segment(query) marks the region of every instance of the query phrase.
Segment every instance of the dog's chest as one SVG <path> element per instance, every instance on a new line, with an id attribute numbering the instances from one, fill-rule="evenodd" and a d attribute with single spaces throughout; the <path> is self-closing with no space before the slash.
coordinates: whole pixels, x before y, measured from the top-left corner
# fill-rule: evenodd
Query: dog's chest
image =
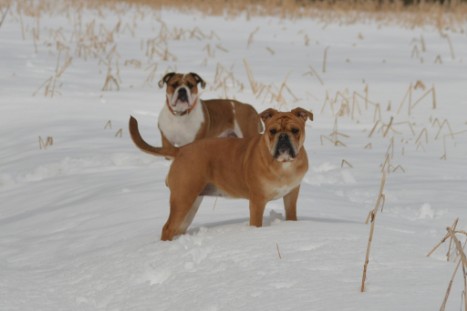
<path id="1" fill-rule="evenodd" d="M 299 186 L 303 175 L 292 168 L 287 168 L 282 170 L 273 178 L 269 178 L 263 181 L 263 188 L 266 195 L 270 200 L 275 200 L 283 197 L 289 193 L 298 186 Z"/>
<path id="2" fill-rule="evenodd" d="M 194 141 L 196 136 L 204 121 L 204 116 L 200 105 L 188 114 L 181 116 L 174 116 L 165 105 L 159 116 L 158 122 L 159 128 L 167 139 L 175 146 L 182 146 Z"/>

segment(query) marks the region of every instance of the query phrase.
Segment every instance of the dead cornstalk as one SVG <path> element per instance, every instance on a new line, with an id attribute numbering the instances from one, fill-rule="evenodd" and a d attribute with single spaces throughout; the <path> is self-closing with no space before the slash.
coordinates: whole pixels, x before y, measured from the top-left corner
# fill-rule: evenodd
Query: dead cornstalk
<path id="1" fill-rule="evenodd" d="M 327 56 L 329 48 L 329 46 L 325 48 L 323 57 L 322 72 L 324 73 L 326 72 Z"/>
<path id="2" fill-rule="evenodd" d="M 282 258 L 279 247 L 278 243 L 276 243 L 276 248 L 279 259 L 283 259 Z"/>
<path id="3" fill-rule="evenodd" d="M 385 199 L 384 188 L 386 180 L 386 172 L 387 171 L 383 170 L 382 175 L 379 191 L 374 209 L 370 211 L 366 222 L 367 224 L 370 219 L 371 223 L 369 237 L 367 247 L 364 266 L 363 271 L 361 286 L 361 292 L 365 292 L 365 284 L 367 272 L 367 269 L 369 261 L 370 251 L 375 227 L 375 223 L 376 217 L 378 210 L 384 206 Z"/>
<path id="4" fill-rule="evenodd" d="M 5 9 L 6 10 L 1 13 L 3 13 L 1 18 L 0 21 L 0 29 L 4 21 L 5 20 L 10 8 L 9 6 Z"/>
<path id="5" fill-rule="evenodd" d="M 456 230 L 458 219 L 456 219 L 451 227 L 446 227 L 447 233 L 439 243 L 429 252 L 427 256 L 429 256 L 443 243 L 448 239 L 450 239 L 450 249 L 453 244 L 457 252 L 459 258 L 447 288 L 446 293 L 439 311 L 445 311 L 447 301 L 452 287 L 453 281 L 455 277 L 460 266 L 462 266 L 463 275 L 464 283 L 463 298 L 464 304 L 464 311 L 467 311 L 467 257 L 464 251 L 464 249 L 467 243 L 467 238 L 463 246 L 459 240 L 457 234 L 465 235 L 467 237 L 467 232 L 462 230 Z M 448 250 L 448 255 L 447 257 L 449 261 L 449 256 L 450 250 Z"/>

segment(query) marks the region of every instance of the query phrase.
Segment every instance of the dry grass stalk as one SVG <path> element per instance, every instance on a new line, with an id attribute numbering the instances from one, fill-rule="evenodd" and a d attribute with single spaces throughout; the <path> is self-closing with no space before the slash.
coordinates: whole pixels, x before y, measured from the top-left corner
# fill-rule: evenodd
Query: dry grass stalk
<path id="1" fill-rule="evenodd" d="M 229 51 L 224 47 L 220 44 L 216 44 L 216 48 L 222 51 L 223 52 L 228 53 Z"/>
<path id="2" fill-rule="evenodd" d="M 115 137 L 120 137 L 121 138 L 123 133 L 123 129 L 121 128 L 116 132 Z"/>
<path id="3" fill-rule="evenodd" d="M 373 117 L 373 121 L 379 120 L 381 121 L 382 119 L 381 108 L 379 104 L 377 104 L 376 103 Z"/>
<path id="4" fill-rule="evenodd" d="M 390 118 L 390 119 L 389 123 L 386 125 L 385 126 L 385 130 L 383 132 L 383 137 L 384 139 L 387 135 L 392 126 L 393 121 L 394 119 L 392 115 Z"/>
<path id="5" fill-rule="evenodd" d="M 401 165 L 397 165 L 397 166 L 393 168 L 392 172 L 394 173 L 398 171 L 399 170 L 401 170 L 404 174 L 406 171 Z"/>
<path id="6" fill-rule="evenodd" d="M 21 28 L 22 40 L 24 41 L 26 39 L 25 30 L 22 14 L 22 12 L 18 12 L 20 23 Z"/>
<path id="7" fill-rule="evenodd" d="M 452 60 L 455 60 L 455 55 L 452 43 L 450 38 L 448 34 L 442 33 L 441 34 L 442 38 L 446 39 L 448 42 L 450 53 Z"/>
<path id="8" fill-rule="evenodd" d="M 415 136 L 416 134 L 415 130 L 412 123 L 409 121 L 401 121 L 403 122 L 399 122 L 393 123 L 393 130 L 394 132 L 398 133 L 394 128 L 396 126 L 403 125 L 407 125 L 407 126 L 411 131 L 412 135 Z"/>
<path id="9" fill-rule="evenodd" d="M 417 45 L 414 45 L 413 49 L 412 47 L 411 58 L 420 58 L 420 52 Z"/>
<path id="10" fill-rule="evenodd" d="M 276 241 L 276 248 L 279 259 L 282 259 L 281 253 L 280 252 L 278 243 Z"/>
<path id="11" fill-rule="evenodd" d="M 420 35 L 420 40 L 421 48 L 422 52 L 426 52 L 426 46 L 425 41 L 423 35 Z"/>
<path id="12" fill-rule="evenodd" d="M 260 29 L 259 25 L 254 31 L 250 33 L 249 38 L 248 36 L 247 48 L 251 48 L 250 47 L 253 42 L 254 36 Z"/>
<path id="13" fill-rule="evenodd" d="M 109 129 L 107 128 L 111 129 L 112 128 L 112 124 L 111 120 L 108 120 L 105 125 L 104 128 L 105 129 Z"/>
<path id="14" fill-rule="evenodd" d="M 432 255 L 440 245 L 444 243 L 447 239 L 451 238 L 449 231 L 446 234 L 439 243 L 436 244 L 432 249 L 426 256 L 428 257 Z M 455 231 L 455 229 L 457 226 L 459 219 L 457 217 L 451 226 L 447 228 L 453 228 Z M 450 241 L 450 246 L 446 257 L 447 259 L 448 262 L 449 260 L 449 253 L 450 255 L 452 241 Z"/>
<path id="15" fill-rule="evenodd" d="M 70 66 L 72 62 L 72 57 L 67 53 L 64 60 L 63 64 L 60 63 L 62 51 L 60 48 L 57 58 L 55 70 L 54 74 L 41 84 L 37 90 L 33 94 L 34 97 L 43 87 L 44 89 L 44 96 L 48 97 L 48 96 L 52 97 L 56 94 L 60 94 L 60 92 L 56 89 L 58 80 L 66 70 Z"/>
<path id="16" fill-rule="evenodd" d="M 383 169 L 379 192 L 377 198 L 375 206 L 370 212 L 365 223 L 371 222 L 369 237 L 367 247 L 365 259 L 363 270 L 361 286 L 360 290 L 363 292 L 365 291 L 365 285 L 370 254 L 371 246 L 372 244 L 376 218 L 378 210 L 383 208 L 385 200 L 384 190 L 386 179 L 386 173 Z"/>
<path id="17" fill-rule="evenodd" d="M 404 0 L 358 1 L 335 1 L 331 0 L 321 1 L 284 1 L 279 7 L 277 1 L 259 0 L 252 2 L 248 0 L 240 0 L 232 2 L 227 2 L 223 0 L 214 0 L 210 1 L 196 0 L 188 2 L 181 0 L 160 0 L 156 1 L 146 0 L 124 0 L 129 4 L 136 7 L 143 5 L 160 9 L 164 7 L 175 8 L 183 10 L 196 10 L 208 15 L 225 15 L 231 17 L 246 13 L 248 19 L 254 16 L 278 16 L 282 18 L 302 18 L 312 17 L 326 23 L 337 20 L 345 24 L 352 24 L 362 20 L 373 19 L 382 24 L 396 23 L 411 27 L 420 27 L 427 24 L 435 26 L 441 31 L 448 28 L 462 29 L 462 24 L 466 19 L 467 6 L 459 1 L 454 0 L 446 1 L 441 5 L 437 2 L 419 1 L 415 4 L 408 6 L 404 6 Z M 85 6 L 90 8 L 109 7 L 116 7 L 116 0 L 106 0 L 97 2 L 86 2 Z M 72 1 L 75 6 L 83 7 L 82 2 Z"/>
<path id="18" fill-rule="evenodd" d="M 414 90 L 421 89 L 421 90 L 425 90 L 426 88 L 425 83 L 424 85 L 423 81 L 419 80 L 417 80 L 414 86 Z"/>
<path id="19" fill-rule="evenodd" d="M 421 143 L 422 136 L 423 137 L 425 137 L 425 144 L 429 143 L 428 142 L 428 132 L 426 128 L 424 128 L 420 133 L 415 142 L 417 144 Z"/>
<path id="20" fill-rule="evenodd" d="M 327 60 L 327 56 L 329 48 L 329 46 L 324 49 L 323 57 L 322 72 L 324 73 L 326 72 Z"/>
<path id="21" fill-rule="evenodd" d="M 459 258 L 453 273 L 450 281 L 442 304 L 440 310 L 443 311 L 445 310 L 446 305 L 452 286 L 454 278 L 457 273 L 459 266 L 463 266 L 462 267 L 464 282 L 463 298 L 464 304 L 464 310 L 467 311 L 467 272 L 466 274 L 467 266 L 467 257 L 464 251 L 464 249 L 467 243 L 467 239 L 465 240 L 464 245 L 458 240 L 457 234 L 465 235 L 467 238 L 467 232 L 460 230 L 456 230 L 457 225 L 459 219 L 457 218 L 454 222 L 452 226 L 446 228 L 447 233 L 439 243 L 429 252 L 427 256 L 429 256 L 443 243 L 448 239 L 450 239 L 450 247 L 454 245 Z M 447 258 L 449 262 L 450 248 L 448 251 Z"/>
<path id="22" fill-rule="evenodd" d="M 41 136 L 39 136 L 39 144 L 40 150 L 44 149 L 44 150 L 48 148 L 46 147 L 52 146 L 54 142 L 53 139 L 54 138 L 49 136 L 45 139 L 47 140 L 43 140 Z"/>
<path id="23" fill-rule="evenodd" d="M 429 89 L 416 100 L 413 104 L 409 105 L 409 115 L 410 115 L 412 110 L 414 109 L 417 104 L 421 102 L 424 98 L 431 94 L 432 98 L 432 109 L 436 109 L 437 106 L 436 95 L 435 87 L 433 85 L 433 87 Z"/>
<path id="24" fill-rule="evenodd" d="M 395 158 L 394 157 L 394 152 L 395 148 L 394 137 L 392 137 L 390 141 L 390 143 L 386 151 L 386 155 L 391 159 Z"/>
<path id="25" fill-rule="evenodd" d="M 125 66 L 131 66 L 137 69 L 140 69 L 142 65 L 142 62 L 138 60 L 134 59 L 129 59 L 131 60 L 125 60 L 124 65 Z"/>
<path id="26" fill-rule="evenodd" d="M 321 85 L 324 85 L 322 78 L 320 76 L 314 68 L 310 65 L 309 64 L 309 68 L 310 70 L 303 75 L 308 75 L 316 77 Z"/>
<path id="27" fill-rule="evenodd" d="M 341 168 L 343 168 L 345 166 L 350 168 L 354 168 L 353 167 L 347 160 L 343 159 L 341 162 Z"/>
<path id="28" fill-rule="evenodd" d="M 0 29 L 3 24 L 4 20 L 5 20 L 8 13 L 10 9 L 10 5 L 9 7 L 8 5 L 4 11 L 2 9 L 2 12 L 0 22 Z"/>
<path id="29" fill-rule="evenodd" d="M 453 245 L 453 240 L 451 237 L 449 244 L 448 250 L 446 255 L 447 259 L 448 263 L 449 262 L 451 253 L 451 249 Z M 453 231 L 455 231 L 458 223 L 459 218 L 456 218 L 456 219 L 452 226 L 451 227 Z"/>
<path id="30" fill-rule="evenodd" d="M 321 113 L 323 113 L 326 106 L 329 105 L 331 110 L 331 113 L 334 115 L 333 103 L 330 98 L 330 96 L 328 90 L 326 90 L 326 95 L 324 100 L 323 105 L 321 109 Z"/>
<path id="31" fill-rule="evenodd" d="M 340 106 L 338 110 L 336 115 L 340 117 L 345 116 L 349 116 L 351 111 L 350 106 L 350 101 L 348 93 L 348 92 L 347 88 L 343 93 L 339 91 L 337 91 L 333 102 L 337 104 L 338 98 L 341 98 Z"/>
<path id="32" fill-rule="evenodd" d="M 446 160 L 447 158 L 446 138 L 449 137 L 452 139 L 456 138 L 454 137 L 460 134 L 467 133 L 467 130 L 462 130 L 464 131 L 461 131 L 453 133 L 452 132 L 448 134 L 443 135 L 443 147 L 444 153 L 441 159 Z"/>
<path id="33" fill-rule="evenodd" d="M 441 56 L 438 54 L 435 59 L 434 62 L 436 64 L 441 64 L 443 63 L 442 60 Z"/>
<path id="34" fill-rule="evenodd" d="M 381 127 L 383 123 L 379 120 L 377 120 L 374 125 L 370 131 L 369 135 L 368 136 L 370 139 L 375 132 L 379 125 L 380 126 L 381 124 Z"/>
<path id="35" fill-rule="evenodd" d="M 364 149 L 372 149 L 372 143 L 368 143 L 368 144 L 364 146 Z"/>
<path id="36" fill-rule="evenodd" d="M 330 136 L 321 135 L 320 137 L 321 145 L 323 145 L 323 140 L 327 140 L 331 142 L 334 146 L 341 146 L 346 147 L 346 146 L 343 142 L 339 140 L 339 136 L 340 137 L 348 138 L 350 136 L 338 131 L 338 121 L 337 123 L 338 118 L 336 116 L 332 132 L 328 135 Z"/>
<path id="37" fill-rule="evenodd" d="M 406 101 L 407 99 L 408 101 L 408 107 L 409 105 L 408 111 L 410 111 L 410 107 L 412 104 L 412 93 L 413 85 L 411 82 L 401 102 L 397 111 L 397 114 L 399 114 L 402 108 Z"/>
<path id="38" fill-rule="evenodd" d="M 400 134 L 400 132 L 395 129 L 394 126 L 395 125 L 393 122 L 394 119 L 391 115 L 389 122 L 386 124 L 379 120 L 376 121 L 369 133 L 368 137 L 371 138 L 378 128 L 379 129 L 380 129 L 382 133 L 383 138 L 384 138 L 388 135 L 389 131 L 390 130 L 397 134 Z"/>
<path id="39" fill-rule="evenodd" d="M 454 139 L 454 134 L 451 126 L 448 120 L 447 119 L 443 119 L 445 120 L 441 123 L 438 122 L 439 126 L 438 132 L 437 133 L 435 137 L 435 141 L 436 140 L 438 139 L 441 132 L 444 127 L 447 127 L 449 131 L 449 134 L 447 135 L 451 136 L 452 139 Z"/>
<path id="40" fill-rule="evenodd" d="M 115 87 L 117 91 L 120 89 L 119 83 L 118 82 L 116 78 L 109 72 L 108 72 L 103 86 L 102 89 L 102 91 L 106 91 L 113 90 L 113 87 Z"/>
<path id="41" fill-rule="evenodd" d="M 214 81 L 210 87 L 213 90 L 217 90 L 220 88 L 223 90 L 225 98 L 231 97 L 229 93 L 229 89 L 235 94 L 244 90 L 244 86 L 242 82 L 236 79 L 233 73 L 233 69 L 228 69 L 219 63 L 217 63 L 214 77 Z"/>
<path id="42" fill-rule="evenodd" d="M 145 78 L 145 83 L 149 84 L 152 83 L 157 83 L 157 74 L 158 64 L 156 63 L 150 64 L 152 65 L 147 66 L 146 71 L 149 71 L 149 73 L 146 79 Z"/>
<path id="43" fill-rule="evenodd" d="M 107 66 L 107 72 L 104 84 L 102 88 L 103 91 L 107 91 L 112 90 L 115 88 L 117 91 L 120 89 L 119 80 L 119 71 L 120 73 L 118 60 L 120 56 L 117 51 L 117 45 L 115 44 L 107 55 L 105 60 L 101 60 L 101 62 L 105 63 Z M 114 61 L 114 57 L 115 59 L 115 65 L 116 69 L 114 72 L 112 69 L 112 65 Z"/>
<path id="44" fill-rule="evenodd" d="M 443 154 L 440 158 L 442 160 L 447 160 L 447 155 L 446 140 L 446 136 L 443 136 L 443 149 L 444 153 Z"/>
<path id="45" fill-rule="evenodd" d="M 213 58 L 215 57 L 215 53 L 213 48 L 211 48 L 211 45 L 209 43 L 201 50 L 206 51 L 206 52 L 209 58 Z"/>
<path id="46" fill-rule="evenodd" d="M 452 274 L 451 278 L 448 284 L 448 287 L 446 291 L 445 296 L 443 300 L 442 304 L 440 308 L 440 311 L 444 311 L 445 310 L 449 295 L 450 295 L 450 291 L 451 291 L 454 280 L 455 277 L 462 261 L 460 257 L 459 259 Z"/>
<path id="47" fill-rule="evenodd" d="M 253 94 L 257 94 L 259 90 L 259 84 L 255 81 L 251 68 L 248 63 L 246 59 L 243 59 L 244 66 L 247 73 L 248 79 L 250 83 L 251 91 L 252 89 Z"/>

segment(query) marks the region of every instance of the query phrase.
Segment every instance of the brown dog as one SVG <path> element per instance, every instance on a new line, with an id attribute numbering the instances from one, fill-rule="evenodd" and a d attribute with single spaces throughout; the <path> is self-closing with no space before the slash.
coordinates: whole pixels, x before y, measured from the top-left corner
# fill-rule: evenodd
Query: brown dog
<path id="1" fill-rule="evenodd" d="M 296 204 L 301 181 L 308 168 L 307 152 L 302 147 L 305 137 L 305 123 L 307 119 L 313 120 L 313 113 L 301 108 L 296 108 L 289 112 L 279 112 L 273 109 L 268 109 L 259 115 L 267 127 L 263 135 L 258 133 L 255 137 L 241 139 L 227 138 L 204 139 L 169 151 L 151 146 L 144 141 L 140 135 L 136 119 L 130 117 L 129 128 L 132 139 L 137 146 L 144 151 L 154 155 L 174 158 L 166 182 L 171 192 L 170 199 L 170 215 L 162 231 L 161 240 L 171 240 L 174 236 L 185 233 L 196 213 L 203 195 L 223 195 L 235 198 L 247 198 L 250 202 L 250 225 L 261 227 L 266 202 L 283 197 L 286 220 L 296 220 Z"/>
<path id="2" fill-rule="evenodd" d="M 235 100 L 215 99 L 202 101 L 199 96 L 198 85 L 204 88 L 206 83 L 198 74 L 194 73 L 183 74 L 171 72 L 166 74 L 159 83 L 160 88 L 167 84 L 166 93 L 166 104 L 160 113 L 158 121 L 158 125 L 162 138 L 162 147 L 165 149 L 182 146 L 202 138 L 217 137 L 251 137 L 256 135 L 261 129 L 256 110 L 250 105 L 241 103 Z"/>

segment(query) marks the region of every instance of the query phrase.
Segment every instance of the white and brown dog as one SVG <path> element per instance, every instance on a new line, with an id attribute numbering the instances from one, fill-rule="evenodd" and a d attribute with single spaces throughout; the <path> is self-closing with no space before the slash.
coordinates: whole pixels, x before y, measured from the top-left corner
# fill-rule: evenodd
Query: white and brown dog
<path id="1" fill-rule="evenodd" d="M 162 147 L 168 149 L 185 145 L 201 138 L 216 137 L 250 137 L 256 135 L 261 129 L 257 112 L 251 105 L 241 103 L 235 100 L 219 99 L 201 100 L 198 91 L 198 85 L 204 88 L 206 84 L 204 80 L 196 73 L 190 73 L 184 74 L 171 72 L 166 74 L 159 82 L 159 85 L 162 89 L 166 84 L 166 104 L 160 113 L 158 123 L 162 138 Z"/>
<path id="2" fill-rule="evenodd" d="M 174 158 L 166 182 L 170 190 L 170 215 L 162 230 L 161 240 L 171 240 L 175 236 L 184 233 L 192 221 L 204 195 L 216 195 L 221 194 L 229 197 L 249 199 L 250 225 L 260 227 L 266 203 L 272 200 L 283 198 L 285 210 L 286 220 L 297 220 L 296 205 L 301 181 L 308 169 L 308 160 L 306 152 L 302 147 L 305 139 L 305 123 L 307 119 L 313 120 L 313 113 L 301 108 L 296 108 L 289 112 L 279 112 L 271 108 L 259 114 L 266 127 L 264 134 L 257 134 L 252 137 L 240 139 L 236 138 L 216 138 L 199 140 L 179 148 L 175 147 L 170 150 L 150 146 L 141 137 L 136 119 L 130 118 L 129 129 L 133 141 L 140 149 L 153 155 Z"/>

